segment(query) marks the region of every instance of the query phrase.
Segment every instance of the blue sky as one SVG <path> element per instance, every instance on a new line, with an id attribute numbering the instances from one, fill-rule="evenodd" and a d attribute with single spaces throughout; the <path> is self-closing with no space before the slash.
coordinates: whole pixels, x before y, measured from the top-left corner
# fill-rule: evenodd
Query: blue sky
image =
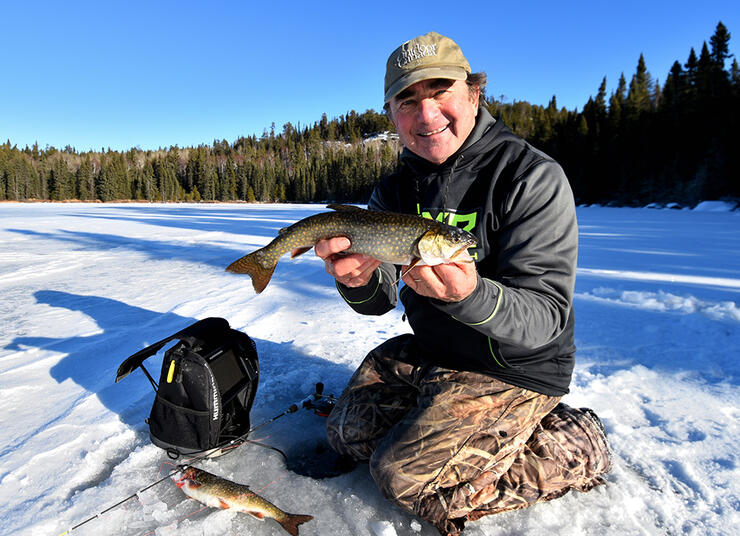
<path id="1" fill-rule="evenodd" d="M 459 1 L 373 2 L 212 1 L 44 2 L 10 0 L 0 4 L 0 143 L 8 139 L 20 147 L 34 144 L 90 150 L 195 146 L 223 139 L 231 143 L 241 136 L 259 135 L 273 123 L 279 131 L 285 123 L 312 125 L 325 112 L 330 119 L 353 110 L 381 109 L 384 69 L 388 54 L 403 41 L 433 30 L 457 40 L 474 70 L 488 72 L 488 95 L 545 105 L 554 94 L 560 106 L 580 110 L 606 76 L 610 93 L 622 72 L 630 79 L 643 52 L 649 72 L 662 83 L 675 59 L 684 63 L 692 46 L 699 52 L 721 19 L 733 35 L 729 50 L 735 54 L 740 36 L 740 9 L 736 1 L 659 1 L 463 2 Z"/>

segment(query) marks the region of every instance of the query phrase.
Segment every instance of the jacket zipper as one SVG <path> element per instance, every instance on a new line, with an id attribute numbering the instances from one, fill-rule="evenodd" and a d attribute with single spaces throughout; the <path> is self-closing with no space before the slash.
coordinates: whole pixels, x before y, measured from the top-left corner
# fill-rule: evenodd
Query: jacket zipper
<path id="1" fill-rule="evenodd" d="M 450 171 L 443 185 L 442 212 L 443 223 L 449 224 L 449 213 L 447 211 L 447 199 L 449 191 L 449 187 L 458 164 L 464 159 L 464 155 L 460 154 L 455 160 L 450 168 Z M 422 210 L 421 204 L 423 200 L 422 198 L 419 179 L 416 175 L 414 178 L 414 191 L 416 199 L 416 206 L 417 214 L 421 216 Z"/>

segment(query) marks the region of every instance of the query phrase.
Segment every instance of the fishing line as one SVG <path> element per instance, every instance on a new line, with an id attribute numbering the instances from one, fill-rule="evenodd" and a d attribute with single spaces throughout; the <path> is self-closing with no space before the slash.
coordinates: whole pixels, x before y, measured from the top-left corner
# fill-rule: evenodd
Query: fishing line
<path id="1" fill-rule="evenodd" d="M 282 456 L 285 462 L 287 463 L 288 459 L 286 454 L 281 449 L 253 440 L 245 440 L 245 443 L 248 443 L 256 445 L 260 447 L 276 451 L 278 453 Z"/>

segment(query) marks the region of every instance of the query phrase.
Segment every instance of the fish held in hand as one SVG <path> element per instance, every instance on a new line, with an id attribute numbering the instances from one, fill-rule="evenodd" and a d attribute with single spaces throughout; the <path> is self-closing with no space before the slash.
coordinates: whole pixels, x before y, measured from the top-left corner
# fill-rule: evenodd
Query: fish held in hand
<path id="1" fill-rule="evenodd" d="M 298 526 L 313 519 L 311 515 L 302 515 L 286 513 L 275 505 L 251 491 L 248 486 L 233 482 L 192 466 L 183 465 L 178 467 L 179 471 L 172 477 L 176 485 L 188 496 L 210 507 L 233 510 L 249 514 L 258 519 L 272 518 L 276 521 L 292 536 L 299 536 Z"/>
<path id="2" fill-rule="evenodd" d="M 475 236 L 460 228 L 414 215 L 367 210 L 349 205 L 331 204 L 327 206 L 334 211 L 319 213 L 300 220 L 291 226 L 280 230 L 277 237 L 266 246 L 231 263 L 225 270 L 235 273 L 245 273 L 251 276 L 254 290 L 259 294 L 268 285 L 279 259 L 291 250 L 291 259 L 311 249 L 320 240 L 341 236 L 347 237 L 352 245 L 344 253 L 360 253 L 382 261 L 402 265 L 413 265 L 417 264 L 434 265 L 451 262 L 473 262 L 466 249 L 477 244 Z"/>

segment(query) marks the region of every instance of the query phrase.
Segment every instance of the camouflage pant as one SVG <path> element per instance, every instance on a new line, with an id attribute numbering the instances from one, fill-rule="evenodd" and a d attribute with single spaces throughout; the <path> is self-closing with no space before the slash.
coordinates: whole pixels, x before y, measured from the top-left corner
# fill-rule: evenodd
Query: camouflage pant
<path id="1" fill-rule="evenodd" d="M 381 491 L 389 500 L 431 522 L 444 534 L 457 534 L 465 520 L 474 520 L 486 515 L 528 506 L 536 502 L 561 496 L 571 489 L 584 491 L 604 481 L 599 475 L 609 471 L 610 461 L 606 438 L 598 420 L 590 410 L 578 410 L 559 403 L 559 399 L 510 385 L 485 375 L 425 365 L 409 351 L 411 336 L 406 335 L 389 340 L 371 352 L 354 374 L 327 421 L 328 439 L 338 453 L 369 461 L 371 473 Z"/>

